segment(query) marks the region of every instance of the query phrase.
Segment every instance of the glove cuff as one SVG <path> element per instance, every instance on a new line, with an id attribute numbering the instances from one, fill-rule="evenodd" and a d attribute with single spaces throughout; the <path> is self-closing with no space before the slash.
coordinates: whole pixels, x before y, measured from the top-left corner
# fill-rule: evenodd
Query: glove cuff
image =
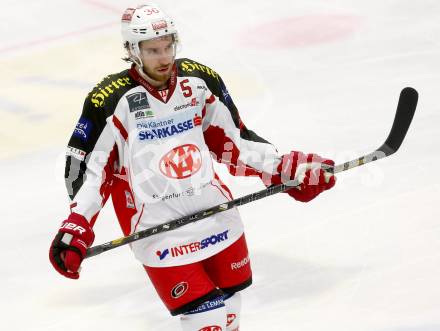
<path id="1" fill-rule="evenodd" d="M 90 225 L 84 216 L 75 213 L 71 213 L 67 219 L 62 222 L 59 232 L 69 234 L 74 238 L 83 242 L 87 248 L 91 246 L 94 240 L 95 236 L 93 231 Z"/>
<path id="2" fill-rule="evenodd" d="M 276 185 L 287 182 L 293 179 L 297 168 L 298 164 L 307 162 L 307 155 L 301 152 L 297 151 L 292 151 L 288 154 L 281 155 L 280 161 L 276 167 L 274 174 L 268 178 L 262 179 L 266 187 L 268 187 L 272 185 Z"/>

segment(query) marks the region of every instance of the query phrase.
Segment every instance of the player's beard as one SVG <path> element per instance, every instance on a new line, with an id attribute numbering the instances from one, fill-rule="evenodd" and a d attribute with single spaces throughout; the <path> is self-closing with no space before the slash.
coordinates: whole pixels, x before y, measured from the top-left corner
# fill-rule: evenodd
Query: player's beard
<path id="1" fill-rule="evenodd" d="M 148 68 L 143 68 L 144 71 L 149 77 L 158 82 L 165 83 L 169 80 L 171 75 L 172 69 L 172 63 L 169 63 L 171 64 L 158 66 L 151 70 Z M 166 69 L 166 70 L 161 72 L 161 69 Z"/>

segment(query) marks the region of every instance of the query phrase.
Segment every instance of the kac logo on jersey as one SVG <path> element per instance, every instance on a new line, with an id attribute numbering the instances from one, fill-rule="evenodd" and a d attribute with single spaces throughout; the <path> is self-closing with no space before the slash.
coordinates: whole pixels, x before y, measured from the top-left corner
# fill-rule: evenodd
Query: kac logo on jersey
<path id="1" fill-rule="evenodd" d="M 144 92 L 137 92 L 126 96 L 129 106 L 130 112 L 140 111 L 141 110 L 150 108 L 150 106 L 147 98 L 147 94 Z"/>
<path id="2" fill-rule="evenodd" d="M 182 179 L 187 178 L 198 172 L 200 170 L 202 163 L 202 157 L 200 151 L 196 145 L 190 144 L 179 146 L 174 148 L 163 156 L 159 162 L 159 168 L 162 174 L 169 178 L 178 179 Z"/>
<path id="3" fill-rule="evenodd" d="M 92 128 L 92 124 L 91 121 L 83 117 L 81 117 L 78 122 L 74 131 L 73 136 L 77 137 L 81 139 L 81 141 L 86 142 L 88 139 Z"/>

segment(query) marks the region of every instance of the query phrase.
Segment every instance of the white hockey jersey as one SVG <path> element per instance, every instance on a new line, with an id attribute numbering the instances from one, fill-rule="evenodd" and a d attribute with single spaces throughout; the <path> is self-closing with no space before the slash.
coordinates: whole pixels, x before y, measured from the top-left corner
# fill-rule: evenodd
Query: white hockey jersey
<path id="1" fill-rule="evenodd" d="M 277 151 L 272 145 L 245 127 L 231 98 L 220 76 L 213 70 L 190 59 L 177 59 L 165 98 L 159 92 L 140 76 L 135 67 L 117 74 L 108 76 L 91 91 L 85 102 L 82 114 L 71 137 L 67 151 L 65 178 L 73 212 L 83 215 L 93 225 L 99 212 L 110 194 L 123 232 L 127 235 L 213 206 L 232 199 L 231 193 L 218 177 L 213 168 L 213 159 L 226 164 L 233 175 L 252 176 L 261 176 L 274 174 L 280 161 Z M 156 267 L 175 266 L 199 261 L 209 257 L 229 246 L 243 234 L 243 224 L 236 208 L 188 225 L 132 243 L 131 247 L 137 259 L 145 265 Z"/>

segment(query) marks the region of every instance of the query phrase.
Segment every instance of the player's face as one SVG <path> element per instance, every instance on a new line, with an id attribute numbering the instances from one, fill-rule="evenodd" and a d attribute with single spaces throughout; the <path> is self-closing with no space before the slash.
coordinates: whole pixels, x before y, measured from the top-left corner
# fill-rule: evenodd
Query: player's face
<path id="1" fill-rule="evenodd" d="M 166 82 L 170 78 L 175 56 L 175 45 L 172 35 L 159 38 L 140 42 L 139 46 L 141 59 L 143 64 L 143 69 L 146 74 L 155 80 L 162 82 Z"/>

